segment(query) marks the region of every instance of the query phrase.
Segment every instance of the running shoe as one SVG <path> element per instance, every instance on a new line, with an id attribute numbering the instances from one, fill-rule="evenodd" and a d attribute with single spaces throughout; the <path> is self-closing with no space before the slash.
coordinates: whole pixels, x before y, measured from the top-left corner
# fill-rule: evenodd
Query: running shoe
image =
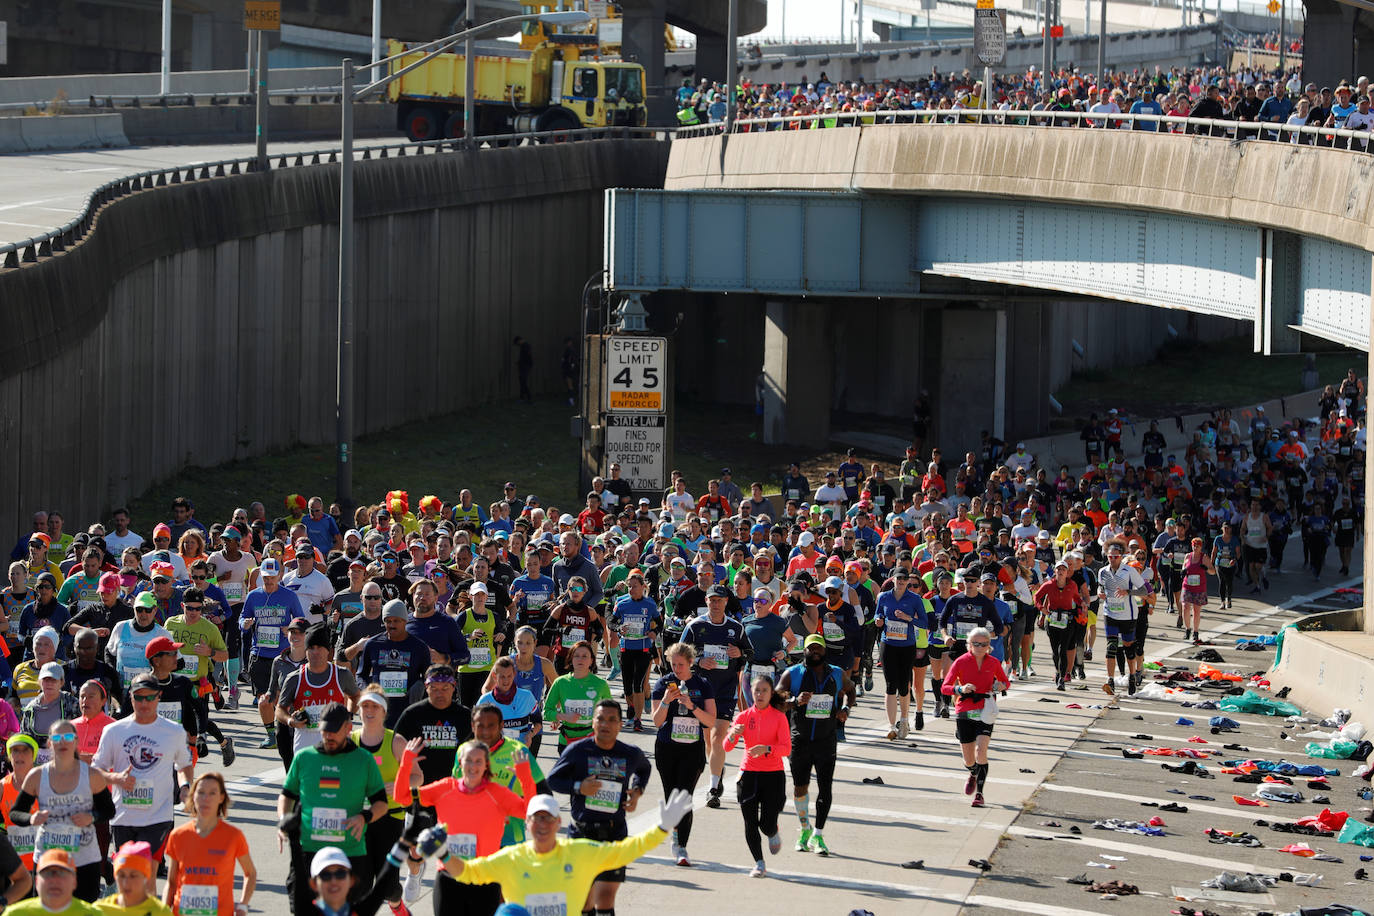
<path id="1" fill-rule="evenodd" d="M 635 733 L 643 733 L 645 729 L 644 728 L 643 719 L 638 717 L 633 720 L 633 724 L 632 728 Z"/>
<path id="2" fill-rule="evenodd" d="M 872 691 L 874 688 L 874 682 L 871 671 L 865 675 L 863 686 L 865 691 Z"/>
<path id="3" fill-rule="evenodd" d="M 1103 683 L 1101 690 L 1110 695 L 1115 695 L 1115 688 L 1113 679 L 1109 679 Z"/>
<path id="4" fill-rule="evenodd" d="M 1066 691 L 1066 686 L 1065 679 L 1061 677 L 1057 679 L 1056 688 L 1058 691 L 1062 692 Z"/>
<path id="5" fill-rule="evenodd" d="M 260 749 L 275 749 L 277 746 L 275 735 L 270 734 L 256 746 Z"/>
<path id="6" fill-rule="evenodd" d="M 227 767 L 231 766 L 234 762 L 236 758 L 236 753 L 232 737 L 226 736 L 220 744 L 220 748 L 223 760 L 223 765 Z"/>
<path id="7" fill-rule="evenodd" d="M 780 852 L 782 845 L 782 839 L 779 831 L 768 838 L 768 850 L 770 855 L 776 855 Z"/>
<path id="8" fill-rule="evenodd" d="M 924 711 L 916 711 L 913 725 L 915 730 L 920 731 L 924 729 L 925 721 Z"/>
<path id="9" fill-rule="evenodd" d="M 894 741 L 898 738 L 898 729 L 895 725 L 891 725 L 886 735 L 887 740 Z"/>
<path id="10" fill-rule="evenodd" d="M 686 847 L 676 847 L 675 855 L 676 865 L 680 867 L 693 867 L 686 849 Z"/>
<path id="11" fill-rule="evenodd" d="M 237 711 L 239 708 L 239 697 L 238 686 L 233 686 L 228 693 L 227 708 L 232 711 Z"/>
<path id="12" fill-rule="evenodd" d="M 408 869 L 403 882 L 403 898 L 406 903 L 413 902 L 419 898 L 423 889 L 423 880 L 426 866 L 423 861 L 419 871 L 412 874 Z"/>
<path id="13" fill-rule="evenodd" d="M 981 808 L 985 807 L 983 794 L 980 792 L 975 794 L 971 803 L 971 807 L 977 808 Z"/>
<path id="14" fill-rule="evenodd" d="M 1028 666 L 1025 670 L 1029 677 L 1033 677 L 1037 676 L 1035 670 L 1032 666 Z"/>
<path id="15" fill-rule="evenodd" d="M 607 680 L 614 680 L 619 677 L 621 673 L 621 669 L 618 667 L 613 667 L 609 672 L 607 676 Z"/>
<path id="16" fill-rule="evenodd" d="M 813 832 L 811 828 L 800 828 L 794 851 L 806 853 L 810 851 L 809 844 Z"/>
<path id="17" fill-rule="evenodd" d="M 723 792 L 723 787 L 719 785 L 710 789 L 708 793 L 708 798 L 706 803 L 706 807 L 716 809 L 721 808 L 721 796 Z"/>
<path id="18" fill-rule="evenodd" d="M 758 861 L 750 873 L 750 877 L 755 878 L 761 878 L 766 876 L 766 869 L 765 865 L 762 861 Z"/>
<path id="19" fill-rule="evenodd" d="M 814 830 L 811 837 L 810 846 L 812 851 L 823 857 L 830 857 L 830 851 L 822 835 L 820 830 Z"/>
<path id="20" fill-rule="evenodd" d="M 1132 673 L 1128 675 L 1128 695 L 1133 696 L 1135 695 L 1137 688 L 1136 674 Z"/>
<path id="21" fill-rule="evenodd" d="M 897 739 L 906 739 L 909 734 L 909 729 L 907 723 L 904 719 L 899 719 L 897 723 Z"/>
<path id="22" fill-rule="evenodd" d="M 864 687 L 860 684 L 856 684 L 855 687 L 856 697 L 862 697 L 865 695 L 865 691 Z"/>
<path id="23" fill-rule="evenodd" d="M 972 795 L 976 788 L 976 775 L 972 773 L 969 773 L 966 780 L 964 788 L 964 794 L 968 795 Z"/>
<path id="24" fill-rule="evenodd" d="M 208 757 L 209 753 L 208 743 L 202 736 L 197 743 L 197 752 L 198 758 L 203 760 Z"/>

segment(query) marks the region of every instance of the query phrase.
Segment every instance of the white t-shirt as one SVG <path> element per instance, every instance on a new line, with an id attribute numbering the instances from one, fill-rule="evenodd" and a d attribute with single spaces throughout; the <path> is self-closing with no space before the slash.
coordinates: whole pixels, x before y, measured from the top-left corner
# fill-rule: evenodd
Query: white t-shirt
<path id="1" fill-rule="evenodd" d="M 669 494 L 665 500 L 665 504 L 673 519 L 679 523 L 685 520 L 696 508 L 696 501 L 690 493 L 686 492 L 679 494 L 675 492 Z"/>
<path id="2" fill-rule="evenodd" d="M 816 490 L 814 497 L 814 502 L 821 505 L 840 505 L 845 501 L 846 497 L 845 489 L 837 485 L 823 485 Z"/>
<path id="3" fill-rule="evenodd" d="M 1012 539 L 1015 544 L 1025 539 L 1029 539 L 1033 540 L 1037 538 L 1042 529 L 1037 525 L 1033 523 L 1026 525 L 1016 525 L 1011 530 Z"/>
<path id="4" fill-rule="evenodd" d="M 211 554 L 209 559 L 215 565 L 217 583 L 231 604 L 241 604 L 249 590 L 247 586 L 247 575 L 256 564 L 252 555 L 241 550 L 239 560 L 229 561 L 222 550 Z"/>
<path id="5" fill-rule="evenodd" d="M 106 652 L 121 677 L 122 683 L 126 688 L 133 677 L 142 672 L 151 670 L 151 665 L 146 656 L 146 647 L 153 639 L 164 636 L 170 638 L 170 632 L 160 625 L 155 623 L 148 632 L 139 632 L 133 619 L 118 622 L 112 629 Z"/>
<path id="6" fill-rule="evenodd" d="M 121 536 L 113 531 L 108 532 L 104 538 L 108 552 L 118 559 L 122 557 L 123 552 L 131 547 L 141 548 L 144 542 L 143 537 L 132 530 Z"/>
<path id="7" fill-rule="evenodd" d="M 1005 464 L 1013 470 L 1025 469 L 1029 470 L 1034 464 L 1034 456 L 1029 453 L 1014 452 L 1005 458 Z"/>
<path id="8" fill-rule="evenodd" d="M 310 608 L 314 603 L 327 604 L 332 601 L 336 591 L 329 579 L 316 568 L 309 575 L 302 577 L 294 570 L 283 577 L 282 586 L 296 593 L 306 617 L 312 624 L 324 621 L 324 614 L 310 614 Z"/>
<path id="9" fill-rule="evenodd" d="M 143 725 L 128 717 L 115 722 L 104 728 L 92 765 L 98 768 L 118 773 L 129 767 L 137 782 L 130 792 L 112 784 L 111 789 L 117 812 L 111 824 L 138 827 L 170 822 L 173 818 L 175 771 L 191 765 L 185 730 L 181 725 L 159 716 L 152 724 Z"/>

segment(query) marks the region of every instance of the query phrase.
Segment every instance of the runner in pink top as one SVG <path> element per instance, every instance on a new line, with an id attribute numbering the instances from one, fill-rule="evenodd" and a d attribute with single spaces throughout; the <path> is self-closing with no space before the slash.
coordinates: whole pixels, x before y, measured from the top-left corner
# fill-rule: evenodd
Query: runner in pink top
<path id="1" fill-rule="evenodd" d="M 960 743 L 964 764 L 969 773 L 965 786 L 965 795 L 974 795 L 972 807 L 984 807 L 983 789 L 988 771 L 988 747 L 997 712 L 996 694 L 1006 689 L 1009 679 L 997 659 L 990 655 L 991 632 L 979 626 L 967 636 L 968 652 L 956 659 L 945 676 L 941 693 L 958 698 L 955 709 L 956 735 Z"/>
<path id="2" fill-rule="evenodd" d="M 791 735 L 789 722 L 783 710 L 784 701 L 775 692 L 769 678 L 760 676 L 750 685 L 754 705 L 736 714 L 723 745 L 728 752 L 742 739 L 745 746 L 745 758 L 741 766 L 741 776 L 737 787 L 738 799 L 744 819 L 746 842 L 756 862 L 751 877 L 763 877 L 766 873 L 760 835 L 767 836 L 770 853 L 776 855 L 781 847 L 778 819 L 785 802 L 786 778 L 782 760 L 791 753 Z"/>

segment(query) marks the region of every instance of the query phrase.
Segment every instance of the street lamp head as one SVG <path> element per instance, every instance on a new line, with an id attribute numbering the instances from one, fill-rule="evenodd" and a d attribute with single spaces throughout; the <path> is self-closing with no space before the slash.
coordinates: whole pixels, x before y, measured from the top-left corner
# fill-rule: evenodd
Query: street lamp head
<path id="1" fill-rule="evenodd" d="M 592 20 L 591 14 L 585 11 L 575 10 L 571 11 L 556 11 L 539 14 L 531 18 L 549 25 L 566 26 L 584 25 Z"/>

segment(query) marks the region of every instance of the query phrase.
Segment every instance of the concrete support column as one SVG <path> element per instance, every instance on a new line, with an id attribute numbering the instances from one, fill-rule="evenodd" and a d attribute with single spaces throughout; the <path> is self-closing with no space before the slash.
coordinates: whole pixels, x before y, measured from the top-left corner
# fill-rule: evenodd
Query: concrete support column
<path id="1" fill-rule="evenodd" d="M 1301 240 L 1296 234 L 1274 230 L 1264 230 L 1263 276 L 1266 281 L 1262 292 L 1261 315 L 1254 323 L 1256 349 L 1267 355 L 1300 353 L 1300 333 L 1290 326 L 1298 322 L 1301 300 L 1300 268 Z"/>
<path id="2" fill-rule="evenodd" d="M 654 127 L 675 124 L 673 94 L 676 87 L 664 87 L 665 66 L 664 35 L 666 1 L 662 0 L 640 0 L 622 6 L 623 22 L 622 50 L 625 58 L 639 62 L 644 67 L 646 83 L 645 99 L 648 112 L 648 123 Z"/>
<path id="3" fill-rule="evenodd" d="M 1333 86 L 1343 79 L 1368 71 L 1374 63 L 1374 44 L 1370 23 L 1374 15 L 1336 0 L 1304 0 L 1305 12 L 1304 29 L 1303 80 Z"/>
<path id="4" fill-rule="evenodd" d="M 703 79 L 724 83 L 727 79 L 726 44 L 726 35 L 717 33 L 703 32 L 696 35 L 697 42 L 694 68 L 695 78 L 698 83 Z"/>
<path id="5" fill-rule="evenodd" d="M 939 413 L 935 440 L 945 455 L 960 456 L 966 451 L 977 449 L 981 430 L 997 431 L 1003 428 L 1004 417 L 999 417 L 997 407 L 1006 405 L 1006 315 L 1002 310 L 948 307 L 943 310 L 940 326 L 941 341 L 938 391 L 943 408 Z"/>
<path id="6" fill-rule="evenodd" d="M 827 445 L 830 432 L 830 414 L 834 367 L 833 334 L 827 326 L 828 304 L 794 299 L 768 301 L 766 307 L 762 388 L 764 441 L 768 444 L 786 444 L 820 447 Z"/>

